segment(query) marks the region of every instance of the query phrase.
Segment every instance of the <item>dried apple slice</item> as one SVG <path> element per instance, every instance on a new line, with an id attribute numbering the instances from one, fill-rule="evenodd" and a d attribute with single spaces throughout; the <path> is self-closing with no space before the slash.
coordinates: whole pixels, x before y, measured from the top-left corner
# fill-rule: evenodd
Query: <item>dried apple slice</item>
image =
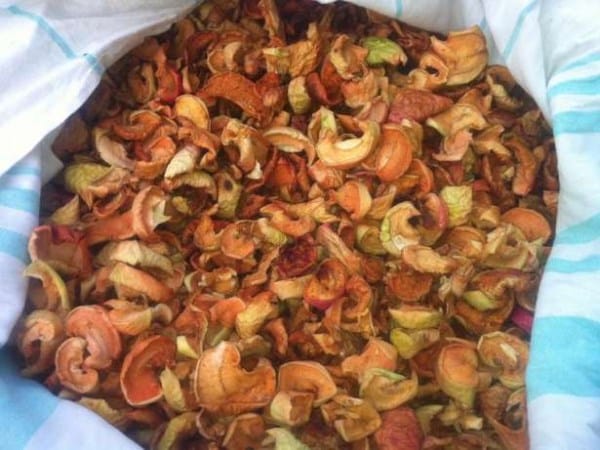
<path id="1" fill-rule="evenodd" d="M 391 254 L 395 256 L 400 256 L 404 248 L 409 245 L 418 244 L 420 240 L 420 232 L 409 222 L 413 219 L 420 216 L 420 213 L 411 202 L 407 201 L 398 204 L 389 209 L 381 222 L 380 239 L 385 249 Z"/>
<path id="2" fill-rule="evenodd" d="M 360 221 L 369 211 L 372 205 L 372 199 L 368 189 L 365 184 L 357 181 L 348 181 L 340 187 L 336 193 L 336 200 L 339 205 L 350 214 L 350 218 L 355 221 Z"/>
<path id="3" fill-rule="evenodd" d="M 284 425 L 293 427 L 303 425 L 309 421 L 313 407 L 314 394 L 309 392 L 285 391 L 280 390 L 273 399 L 270 405 L 269 412 L 272 418 L 277 422 Z"/>
<path id="4" fill-rule="evenodd" d="M 259 94 L 254 83 L 239 73 L 231 72 L 225 72 L 216 74 L 210 77 L 204 85 L 200 93 L 202 97 L 212 98 L 215 97 L 224 98 L 236 104 L 241 108 L 249 115 L 255 118 L 260 122 L 264 122 L 268 117 L 270 113 Z"/>
<path id="5" fill-rule="evenodd" d="M 24 276 L 35 278 L 41 281 L 47 301 L 46 309 L 68 311 L 71 309 L 71 298 L 63 280 L 59 274 L 48 264 L 40 259 L 36 259 L 23 271 Z"/>
<path id="6" fill-rule="evenodd" d="M 395 372 L 377 368 L 372 368 L 366 371 L 360 386 L 359 395 L 373 405 L 377 411 L 386 411 L 396 408 L 409 401 L 417 395 L 419 383 L 416 373 L 412 373 L 411 377 L 408 379 L 404 376 Z"/>
<path id="7" fill-rule="evenodd" d="M 325 367 L 318 363 L 313 361 L 292 361 L 281 365 L 278 372 L 278 387 L 279 391 L 290 392 L 299 392 L 310 393 L 314 395 L 313 402 L 314 406 L 319 406 L 326 402 L 336 394 L 337 389 L 335 382 Z"/>
<path id="8" fill-rule="evenodd" d="M 77 307 L 70 311 L 65 320 L 65 331 L 71 336 L 76 336 L 84 338 L 87 342 L 86 349 L 89 354 L 83 361 L 84 367 L 89 367 L 97 369 L 104 369 L 108 367 L 120 356 L 122 348 L 121 340 L 117 331 L 111 322 L 105 309 L 97 305 L 84 305 Z"/>
<path id="9" fill-rule="evenodd" d="M 355 355 L 349 356 L 342 361 L 341 366 L 342 373 L 352 376 L 360 381 L 364 378 L 365 374 L 369 369 L 374 368 L 384 369 L 390 371 L 395 371 L 397 367 L 397 359 L 398 355 L 394 346 L 378 338 L 373 338 L 368 341 L 360 355 Z"/>
<path id="10" fill-rule="evenodd" d="M 528 241 L 534 241 L 539 239 L 542 243 L 546 243 L 552 235 L 552 230 L 548 222 L 544 216 L 535 210 L 520 207 L 516 207 L 505 212 L 501 217 L 501 221 L 514 225 L 522 231 Z"/>
<path id="11" fill-rule="evenodd" d="M 419 122 L 423 122 L 428 118 L 442 112 L 454 105 L 450 98 L 438 95 L 426 90 L 407 88 L 401 88 L 396 93 L 390 106 L 390 110 L 387 121 L 400 124 L 405 119 L 410 119 Z"/>
<path id="12" fill-rule="evenodd" d="M 408 169 L 412 161 L 413 156 L 416 152 L 417 146 L 421 143 L 416 143 L 410 134 L 407 133 L 403 126 L 390 124 L 386 124 L 381 127 L 381 137 L 375 155 L 375 172 L 382 182 L 390 182 L 395 180 L 402 176 Z"/>
<path id="13" fill-rule="evenodd" d="M 406 450 L 420 450 L 424 442 L 424 435 L 417 417 L 412 409 L 408 407 L 401 407 L 386 412 L 381 415 L 382 425 L 374 434 L 374 440 L 379 450 L 394 450 L 398 448 L 402 448 Z"/>
<path id="14" fill-rule="evenodd" d="M 111 282 L 147 296 L 151 299 L 158 302 L 165 302 L 171 299 L 174 295 L 173 289 L 169 288 L 165 283 L 160 281 L 148 273 L 144 271 L 134 268 L 126 264 L 119 262 L 111 270 L 109 276 Z"/>
<path id="15" fill-rule="evenodd" d="M 331 422 L 344 441 L 349 442 L 357 441 L 373 433 L 381 426 L 382 422 L 379 414 L 370 403 L 364 400 L 340 394 L 335 396 L 330 403 L 321 406 L 321 410 L 326 422 Z"/>
<path id="16" fill-rule="evenodd" d="M 133 170 L 135 165 L 135 161 L 128 157 L 127 152 L 123 144 L 111 139 L 108 135 L 109 131 L 98 127 L 93 129 L 92 133 L 95 147 L 102 160 L 111 166 L 129 170 Z"/>
<path id="17" fill-rule="evenodd" d="M 333 258 L 327 260 L 322 263 L 317 271 L 309 280 L 304 289 L 303 296 L 305 302 L 309 305 L 321 309 L 326 309 L 331 306 L 334 300 L 341 297 L 344 294 L 347 277 L 347 272 L 343 265 L 338 259 Z"/>
<path id="18" fill-rule="evenodd" d="M 64 341 L 58 348 L 55 355 L 55 368 L 58 379 L 62 385 L 78 393 L 83 394 L 91 392 L 97 388 L 99 381 L 99 374 L 95 369 L 91 368 L 86 369 L 83 367 L 85 354 L 87 343 L 85 339 L 78 337 L 71 337 Z"/>
<path id="19" fill-rule="evenodd" d="M 435 371 L 436 379 L 443 391 L 462 405 L 467 408 L 472 407 L 475 399 L 476 390 L 479 383 L 479 375 L 477 371 L 479 362 L 477 353 L 474 347 L 463 342 L 452 342 L 442 347 L 438 356 L 435 367 Z"/>
<path id="20" fill-rule="evenodd" d="M 69 275 L 78 275 L 84 278 L 90 275 L 92 270 L 91 263 L 91 256 L 84 234 L 80 231 L 64 225 L 43 225 L 33 229 L 28 245 L 28 250 L 32 261 L 39 259 L 43 260 L 60 272 Z"/>
<path id="21" fill-rule="evenodd" d="M 36 310 L 27 315 L 22 326 L 22 330 L 17 337 L 17 343 L 20 351 L 26 360 L 26 367 L 22 370 L 22 374 L 26 376 L 30 376 L 45 372 L 51 368 L 54 364 L 54 356 L 57 349 L 64 339 L 65 335 L 64 327 L 60 317 L 56 313 L 46 310 Z"/>
<path id="22" fill-rule="evenodd" d="M 174 362 L 176 353 L 176 345 L 172 340 L 164 336 L 157 335 L 136 342 L 124 359 L 120 374 L 120 385 L 126 401 L 133 406 L 141 406 L 150 404 L 159 400 L 163 395 L 158 372 Z"/>
<path id="23" fill-rule="evenodd" d="M 358 121 L 358 127 L 363 133 L 360 138 L 342 139 L 337 135 L 337 129 L 334 116 L 332 112 L 322 107 L 316 114 L 320 119 L 321 124 L 320 128 L 319 139 L 316 145 L 316 152 L 318 157 L 326 166 L 341 169 L 348 169 L 357 165 L 366 158 L 374 149 L 379 139 L 380 133 L 380 128 L 378 123 L 373 121 Z"/>
<path id="24" fill-rule="evenodd" d="M 210 116 L 207 108 L 204 102 L 197 96 L 190 94 L 183 94 L 175 99 L 174 108 L 174 112 L 176 116 L 184 117 L 190 120 L 197 127 L 201 129 L 210 129 Z"/>
<path id="25" fill-rule="evenodd" d="M 196 397 L 199 404 L 208 411 L 226 414 L 238 414 L 256 409 L 265 406 L 271 401 L 275 394 L 276 374 L 269 360 L 261 357 L 253 370 L 248 371 L 241 367 L 241 355 L 233 343 L 223 341 L 213 348 L 206 350 L 199 359 L 195 370 L 193 383 Z"/>

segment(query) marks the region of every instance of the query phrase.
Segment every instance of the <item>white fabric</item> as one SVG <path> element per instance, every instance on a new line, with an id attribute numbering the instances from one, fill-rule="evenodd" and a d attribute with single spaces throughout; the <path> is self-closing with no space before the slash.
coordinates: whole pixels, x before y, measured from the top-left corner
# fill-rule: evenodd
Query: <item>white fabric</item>
<path id="1" fill-rule="evenodd" d="M 97 84 L 103 71 L 134 45 L 139 44 L 144 36 L 163 31 L 173 22 L 188 11 L 197 2 L 190 0 L 171 0 L 167 2 L 161 0 L 93 1 L 30 0 L 14 2 L 0 1 L 0 36 L 3 40 L 0 55 L 0 118 L 0 141 L 5 151 L 0 152 L 0 173 L 4 172 L 26 154 L 47 134 L 62 123 L 67 116 L 81 105 Z"/>
<path id="2" fill-rule="evenodd" d="M 598 437 L 600 433 L 600 399 L 596 397 L 575 397 L 568 395 L 553 395 L 544 396 L 534 400 L 529 404 L 530 416 L 535 417 L 535 421 L 529 424 L 531 440 L 530 444 L 532 449 L 547 450 L 598 449 Z M 557 420 L 556 415 L 557 405 L 560 405 L 562 420 Z"/>
<path id="3" fill-rule="evenodd" d="M 59 402 L 58 406 L 43 424 L 34 433 L 24 450 L 60 450 L 83 449 L 141 450 L 141 447 L 120 433 L 116 431 L 114 427 L 86 408 L 65 400 Z M 68 431 L 63 433 L 56 433 L 56 429 Z"/>

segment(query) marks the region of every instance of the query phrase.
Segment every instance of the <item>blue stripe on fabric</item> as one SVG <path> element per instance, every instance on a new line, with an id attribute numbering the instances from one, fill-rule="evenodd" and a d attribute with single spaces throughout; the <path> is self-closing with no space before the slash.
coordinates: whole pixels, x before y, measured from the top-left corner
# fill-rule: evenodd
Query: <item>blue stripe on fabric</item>
<path id="1" fill-rule="evenodd" d="M 78 56 L 69 45 L 65 39 L 55 30 L 45 18 L 41 16 L 26 10 L 16 5 L 12 5 L 5 9 L 14 15 L 24 17 L 33 21 L 42 29 L 61 50 L 68 59 L 76 59 Z M 101 75 L 105 69 L 104 68 L 95 56 L 87 53 L 83 55 L 83 57 L 97 73 Z"/>
<path id="2" fill-rule="evenodd" d="M 396 0 L 396 17 L 401 17 L 403 13 L 403 0 Z"/>
<path id="3" fill-rule="evenodd" d="M 37 215 L 39 214 L 39 199 L 40 195 L 38 191 L 28 189 L 10 188 L 0 188 L 0 205 Z"/>
<path id="4" fill-rule="evenodd" d="M 575 68 L 584 66 L 595 62 L 600 61 L 600 53 L 594 53 L 582 57 L 562 67 L 555 71 L 554 75 L 570 70 Z"/>
<path id="5" fill-rule="evenodd" d="M 5 174 L 10 175 L 34 175 L 38 176 L 41 175 L 41 170 L 39 167 L 27 166 L 21 166 L 17 165 L 12 167 L 5 172 Z"/>
<path id="6" fill-rule="evenodd" d="M 565 81 L 552 86 L 548 91 L 547 96 L 550 98 L 560 95 L 568 94 L 575 95 L 595 95 L 600 94 L 600 74 L 592 77 Z"/>
<path id="7" fill-rule="evenodd" d="M 570 260 L 552 257 L 549 260 L 544 269 L 544 271 L 570 274 L 577 273 L 587 273 L 600 271 L 600 255 L 592 255 L 580 260 Z"/>
<path id="8" fill-rule="evenodd" d="M 94 70 L 100 75 L 102 75 L 104 71 L 104 68 L 95 55 L 87 53 L 83 53 L 83 57 Z"/>
<path id="9" fill-rule="evenodd" d="M 582 244 L 594 241 L 600 237 L 600 212 L 582 222 L 567 228 L 558 233 L 555 240 L 555 244 Z"/>
<path id="10" fill-rule="evenodd" d="M 21 449 L 25 447 L 33 435 L 55 410 L 59 402 L 58 398 L 53 395 L 41 384 L 21 377 L 12 355 L 7 348 L 0 350 L 0 406 L 0 432 L 1 440 L 12 449 Z"/>
<path id="11" fill-rule="evenodd" d="M 19 260 L 25 264 L 29 264 L 28 247 L 28 237 L 20 233 L 10 230 L 4 228 L 0 228 L 0 253 L 7 254 Z"/>
<path id="12" fill-rule="evenodd" d="M 12 5 L 7 8 L 9 12 L 15 15 L 25 17 L 37 23 L 39 27 L 43 29 L 61 50 L 67 58 L 72 59 L 76 58 L 76 54 L 62 37 L 44 18 L 40 16 L 25 10 L 16 5 Z"/>
<path id="13" fill-rule="evenodd" d="M 567 111 L 558 113 L 553 116 L 553 130 L 555 135 L 566 133 L 593 133 L 600 132 L 600 110 L 593 110 L 589 111 Z"/>
<path id="14" fill-rule="evenodd" d="M 502 54 L 504 60 L 507 60 L 511 53 L 518 39 L 522 29 L 525 20 L 528 15 L 535 7 L 539 0 L 534 0 L 526 6 L 523 9 L 519 14 L 514 28 L 510 36 L 506 46 Z"/>
<path id="15" fill-rule="evenodd" d="M 489 30 L 489 26 L 486 17 L 484 16 L 479 25 L 479 27 L 485 35 Z"/>
<path id="16" fill-rule="evenodd" d="M 533 329 L 530 359 L 527 371 L 527 385 L 529 401 L 546 394 L 568 394 L 566 395 L 596 397 L 600 396 L 600 322 L 578 317 L 540 317 L 535 320 Z"/>

